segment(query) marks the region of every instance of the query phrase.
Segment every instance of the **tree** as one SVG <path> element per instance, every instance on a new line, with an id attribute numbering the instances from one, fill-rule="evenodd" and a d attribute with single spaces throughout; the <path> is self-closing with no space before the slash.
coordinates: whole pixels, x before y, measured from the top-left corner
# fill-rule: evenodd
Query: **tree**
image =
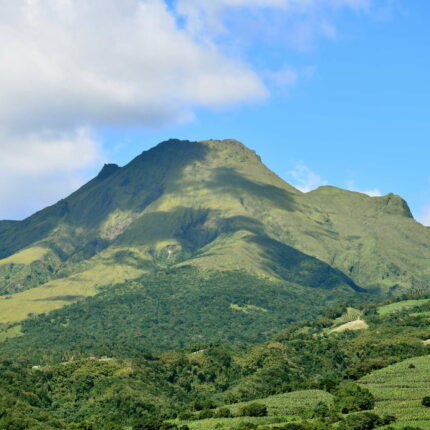
<path id="1" fill-rule="evenodd" d="M 261 417 L 267 416 L 267 408 L 265 404 L 255 402 L 244 406 L 239 410 L 239 414 L 242 416 Z"/>
<path id="2" fill-rule="evenodd" d="M 422 400 L 422 405 L 426 407 L 430 407 L 430 396 L 425 396 Z"/>
<path id="3" fill-rule="evenodd" d="M 358 385 L 353 383 L 344 383 L 346 384 L 341 384 L 335 393 L 334 404 L 337 410 L 343 413 L 347 413 L 356 411 L 369 410 L 374 408 L 375 404 L 375 400 L 373 395 L 369 390 Z"/>
<path id="4" fill-rule="evenodd" d="M 338 430 L 371 430 L 383 424 L 383 420 L 377 415 L 369 412 L 365 412 L 363 413 L 350 415 L 346 417 L 343 421 L 341 421 L 338 427 Z"/>

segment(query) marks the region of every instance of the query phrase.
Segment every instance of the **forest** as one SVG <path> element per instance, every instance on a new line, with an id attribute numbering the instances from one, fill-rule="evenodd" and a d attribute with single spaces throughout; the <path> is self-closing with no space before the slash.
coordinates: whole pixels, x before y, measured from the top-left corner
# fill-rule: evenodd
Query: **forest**
<path id="1" fill-rule="evenodd" d="M 310 430 L 336 428 L 340 430 L 363 429 L 392 426 L 402 429 L 429 428 L 430 412 L 425 400 L 430 394 L 425 383 L 429 378 L 430 300 L 427 295 L 402 297 L 382 304 L 370 303 L 352 307 L 350 303 L 344 303 L 328 308 L 316 321 L 292 322 L 283 330 L 260 343 L 249 344 L 221 341 L 195 342 L 182 348 L 152 348 L 130 349 L 128 342 L 113 344 L 112 354 L 108 354 L 110 344 L 101 336 L 92 346 L 93 352 L 83 349 L 76 355 L 72 348 L 60 358 L 61 343 L 57 345 L 47 332 L 44 353 L 36 348 L 33 356 L 29 346 L 21 351 L 12 350 L 18 338 L 3 342 L 1 348 L 0 399 L 0 427 L 6 429 L 157 429 L 267 429 Z M 414 428 L 407 420 L 378 408 L 377 390 L 372 391 L 379 372 L 407 362 L 421 359 L 426 361 L 402 367 L 402 377 L 407 378 L 407 372 L 421 372 L 419 379 L 423 395 L 414 404 L 423 419 Z M 342 329 L 357 320 L 365 321 L 367 328 L 358 330 Z M 301 393 L 311 400 L 294 405 Z M 43 318 L 34 320 L 34 327 L 43 327 Z M 51 357 L 50 361 L 44 361 L 44 357 Z"/>

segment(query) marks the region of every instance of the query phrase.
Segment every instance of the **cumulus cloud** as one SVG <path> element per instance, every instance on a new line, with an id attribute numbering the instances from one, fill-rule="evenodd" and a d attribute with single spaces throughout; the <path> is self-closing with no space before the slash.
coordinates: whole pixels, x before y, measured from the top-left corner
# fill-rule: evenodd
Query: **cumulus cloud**
<path id="1" fill-rule="evenodd" d="M 63 197 L 77 188 L 86 178 L 85 171 L 103 158 L 102 150 L 93 135 L 86 129 L 79 129 L 71 132 L 55 133 L 49 132 L 20 134 L 0 133 L 1 150 L 0 165 L 0 213 L 1 219 L 16 219 L 21 218 L 23 213 L 28 214 Z"/>
<path id="2" fill-rule="evenodd" d="M 92 125 L 121 124 L 155 125 L 188 118 L 193 106 L 217 106 L 265 96 L 265 89 L 257 75 L 244 65 L 223 56 L 213 44 L 198 45 L 185 31 L 180 31 L 162 1 L 154 0 L 94 0 L 90 2 L 83 0 L 55 0 L 13 1 L 1 0 L 0 5 L 0 122 L 16 129 L 50 127 L 71 127 L 88 123 Z"/>
<path id="3" fill-rule="evenodd" d="M 360 189 L 360 188 L 356 186 L 355 181 L 349 181 L 347 185 L 348 190 L 358 192 L 369 195 L 371 197 L 379 197 L 383 195 L 381 191 L 377 188 L 367 189 Z"/>
<path id="4" fill-rule="evenodd" d="M 257 74 L 244 64 L 223 55 L 213 43 L 196 42 L 186 31 L 179 28 L 162 0 L 31 0 L 0 0 L 0 184 L 0 219 L 18 214 L 23 206 L 19 201 L 26 200 L 25 208 L 32 211 L 61 197 L 83 179 L 81 172 L 102 159 L 97 141 L 87 130 L 105 126 L 155 126 L 185 121 L 193 118 L 194 107 L 217 107 L 265 97 L 267 91 Z M 56 177 L 52 185 L 43 186 L 43 180 Z M 32 206 L 33 196 L 41 196 L 39 203 Z M 44 191 L 37 192 L 38 184 Z"/>
<path id="5" fill-rule="evenodd" d="M 254 36 L 260 40 L 266 37 L 279 40 L 284 39 L 293 47 L 299 50 L 308 50 L 313 46 L 317 37 L 335 38 L 337 34 L 333 16 L 340 10 L 347 9 L 356 11 L 367 10 L 371 7 L 371 0 L 216 0 L 177 0 L 177 12 L 186 17 L 186 22 L 189 30 L 200 37 L 205 37 L 212 32 L 228 34 L 232 28 L 235 32 L 234 36 L 237 40 L 237 33 L 238 27 L 243 32 L 245 28 L 250 28 Z M 234 14 L 235 10 L 238 23 L 235 25 L 234 19 L 225 19 L 225 15 Z M 245 31 L 245 37 L 249 39 L 250 33 Z"/>
<path id="6" fill-rule="evenodd" d="M 323 185 L 327 185 L 327 181 L 319 175 L 313 171 L 306 165 L 300 162 L 295 165 L 293 169 L 288 172 L 288 174 L 292 179 L 292 185 L 298 189 L 303 192 L 308 192 L 313 190 Z"/>
<path id="7" fill-rule="evenodd" d="M 421 217 L 420 215 L 419 220 L 423 225 L 427 226 L 430 226 L 430 205 L 428 205 L 424 207 L 421 212 Z"/>
<path id="8" fill-rule="evenodd" d="M 240 52 L 245 44 L 252 44 L 255 38 L 273 37 L 277 44 L 279 36 L 285 34 L 295 47 L 309 45 L 317 36 L 336 37 L 336 27 L 332 19 L 338 9 L 366 9 L 368 0 L 159 0 L 0 0 L 0 218 L 24 215 L 58 199 L 88 178 L 84 172 L 103 160 L 103 152 L 94 132 L 102 127 L 153 127 L 192 120 L 196 108 L 214 108 L 267 98 L 271 85 L 292 87 L 304 73 L 286 66 L 272 72 L 268 83 L 264 70 L 255 71 L 244 59 Z"/>
<path id="9" fill-rule="evenodd" d="M 266 75 L 269 81 L 270 81 L 277 86 L 284 87 L 293 87 L 298 84 L 299 76 L 299 72 L 296 68 L 286 65 L 279 69 L 266 72 Z"/>

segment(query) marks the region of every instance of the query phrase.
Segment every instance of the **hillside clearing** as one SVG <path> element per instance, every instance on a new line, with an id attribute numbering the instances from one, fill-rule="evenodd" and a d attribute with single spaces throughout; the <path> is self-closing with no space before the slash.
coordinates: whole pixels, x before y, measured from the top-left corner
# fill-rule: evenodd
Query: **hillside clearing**
<path id="1" fill-rule="evenodd" d="M 387 414 L 396 416 L 398 420 L 394 425 L 395 428 L 401 428 L 407 426 L 420 427 L 424 429 L 430 429 L 430 409 L 421 405 L 422 398 L 426 396 L 430 395 L 430 356 L 426 356 L 411 358 L 372 373 L 366 376 L 360 380 L 360 384 L 369 389 L 375 397 L 376 401 L 375 412 L 381 415 Z"/>
<path id="2" fill-rule="evenodd" d="M 428 303 L 430 299 L 419 299 L 415 300 L 406 300 L 398 302 L 393 303 L 379 307 L 378 310 L 379 315 L 385 315 L 393 312 L 397 312 L 405 309 L 410 308 Z"/>
<path id="3" fill-rule="evenodd" d="M 368 325 L 364 320 L 360 319 L 356 319 L 358 320 L 348 322 L 337 327 L 331 330 L 330 332 L 343 332 L 347 330 L 363 330 L 368 328 Z"/>
<path id="4" fill-rule="evenodd" d="M 13 264 L 20 264 L 27 265 L 33 263 L 34 261 L 41 260 L 48 252 L 48 248 L 44 248 L 39 246 L 33 246 L 35 247 L 28 248 L 20 251 L 4 259 L 0 259 L 0 265 Z"/>
<path id="5" fill-rule="evenodd" d="M 223 418 L 215 418 L 193 421 L 185 421 L 180 424 L 187 424 L 191 430 L 208 430 L 217 429 L 221 427 L 231 428 L 242 423 L 252 423 L 262 425 L 278 424 L 296 420 L 300 418 L 298 415 L 304 410 L 315 408 L 319 403 L 332 404 L 333 400 L 333 396 L 325 391 L 319 390 L 301 390 L 296 392 L 285 393 L 251 401 L 237 403 L 225 406 L 235 415 L 238 414 L 240 409 L 244 406 L 255 402 L 264 404 L 267 408 L 268 413 L 266 417 L 245 417 Z"/>

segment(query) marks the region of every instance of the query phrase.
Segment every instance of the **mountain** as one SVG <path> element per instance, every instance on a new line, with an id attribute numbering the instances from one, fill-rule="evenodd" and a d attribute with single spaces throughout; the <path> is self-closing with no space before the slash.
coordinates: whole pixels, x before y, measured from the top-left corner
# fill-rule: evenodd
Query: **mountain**
<path id="1" fill-rule="evenodd" d="M 197 142 L 168 140 L 141 154 L 124 167 L 108 163 L 95 178 L 68 197 L 20 222 L 0 221 L 0 318 L 5 338 L 20 334 L 19 322 L 23 321 L 24 332 L 43 320 L 34 316 L 58 309 L 56 318 L 62 320 L 72 311 L 79 315 L 84 307 L 92 319 L 97 309 L 105 309 L 107 317 L 112 319 L 121 297 L 131 305 L 120 314 L 143 330 L 161 326 L 147 315 L 143 321 L 141 304 L 152 296 L 151 313 L 158 297 L 164 297 L 162 305 L 175 322 L 178 299 L 192 315 L 200 315 L 184 325 L 184 330 L 198 326 L 204 314 L 192 304 L 206 302 L 200 298 L 206 293 L 214 307 L 205 307 L 205 314 L 231 325 L 231 339 L 241 338 L 240 328 L 255 323 L 252 340 L 257 340 L 257 333 L 272 330 L 291 321 L 317 314 L 324 304 L 350 300 L 366 300 L 374 294 L 389 295 L 428 288 L 430 281 L 430 230 L 414 220 L 405 201 L 396 195 L 373 197 L 332 187 L 321 187 L 309 193 L 303 193 L 286 183 L 267 168 L 256 153 L 235 140 Z M 207 336 L 218 336 L 224 330 L 212 331 L 208 328 Z M 183 335 L 180 344 L 192 342 Z M 221 309 L 216 301 L 223 296 Z M 237 314 L 243 319 L 237 326 Z"/>

